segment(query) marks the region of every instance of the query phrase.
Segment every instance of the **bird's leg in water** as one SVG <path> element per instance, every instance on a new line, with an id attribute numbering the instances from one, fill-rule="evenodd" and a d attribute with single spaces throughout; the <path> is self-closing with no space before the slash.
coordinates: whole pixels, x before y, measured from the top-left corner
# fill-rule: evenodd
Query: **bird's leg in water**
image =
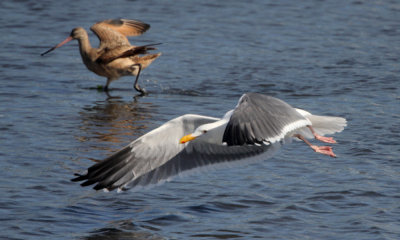
<path id="1" fill-rule="evenodd" d="M 319 153 L 333 157 L 337 157 L 336 156 L 333 152 L 331 147 L 327 146 L 319 146 L 313 145 L 306 139 L 302 136 L 303 135 L 298 134 L 293 135 L 293 136 L 298 138 L 305 142 L 308 145 L 316 152 Z"/>
<path id="2" fill-rule="evenodd" d="M 138 83 L 139 76 L 141 72 L 142 65 L 140 63 L 136 63 L 131 66 L 131 68 L 133 68 L 137 66 L 138 67 L 138 71 L 135 82 L 134 83 L 134 89 L 141 93 L 141 95 L 146 95 L 147 93 L 147 91 L 143 88 L 140 87 Z"/>
<path id="3" fill-rule="evenodd" d="M 109 88 L 108 87 L 112 80 L 111 78 L 108 78 L 106 84 L 103 88 L 104 91 L 107 92 L 109 91 Z"/>
<path id="4" fill-rule="evenodd" d="M 323 142 L 328 143 L 336 143 L 336 141 L 332 138 L 334 137 L 325 137 L 320 135 L 316 133 L 314 129 L 313 130 L 312 126 L 308 125 L 307 127 L 308 127 L 314 136 L 315 138 L 316 139 Z"/>

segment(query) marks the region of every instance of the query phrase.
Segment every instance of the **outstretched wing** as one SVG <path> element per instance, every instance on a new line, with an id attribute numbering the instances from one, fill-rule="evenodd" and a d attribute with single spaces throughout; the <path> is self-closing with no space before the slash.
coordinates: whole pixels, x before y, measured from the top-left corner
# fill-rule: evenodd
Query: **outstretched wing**
<path id="1" fill-rule="evenodd" d="M 266 142 L 274 143 L 284 139 L 286 134 L 294 130 L 311 124 L 311 122 L 288 104 L 281 100 L 273 97 L 255 93 L 245 93 L 240 99 L 230 118 L 224 133 L 223 142 L 225 142 L 229 145 L 238 145 L 259 143 Z"/>
<path id="2" fill-rule="evenodd" d="M 194 140 L 186 144 L 179 144 L 179 138 L 192 132 L 199 126 L 204 124 L 213 122 L 220 119 L 195 115 L 184 115 L 168 122 L 158 128 L 139 138 L 110 157 L 90 167 L 85 175 L 80 175 L 72 181 L 85 181 L 80 185 L 85 186 L 95 184 L 94 189 L 98 190 L 102 189 L 111 190 L 117 189 L 124 190 L 137 186 L 144 186 L 161 182 L 181 173 L 212 167 L 220 166 L 228 163 L 243 163 L 254 160 L 263 160 L 271 156 L 280 147 L 280 143 L 265 145 L 266 144 L 256 145 L 230 146 L 210 143 L 199 140 Z"/>
<path id="3" fill-rule="evenodd" d="M 181 152 L 161 166 L 137 178 L 123 186 L 120 190 L 126 190 L 138 186 L 144 186 L 152 184 L 156 184 L 169 179 L 179 174 L 199 171 L 210 168 L 214 168 L 227 166 L 227 167 L 259 160 L 264 160 L 270 157 L 280 148 L 281 144 L 277 143 L 269 145 L 254 145 L 232 146 L 213 144 L 195 140 L 188 143 L 188 145 Z"/>
<path id="4" fill-rule="evenodd" d="M 126 36 L 137 36 L 142 34 L 150 28 L 150 25 L 137 20 L 119 19 L 110 19 L 94 24 L 90 29 L 96 34 L 100 41 L 100 48 L 106 47 L 112 49 L 119 46 L 126 45 L 130 45 L 130 44 Z"/>
<path id="5" fill-rule="evenodd" d="M 72 181 L 83 181 L 82 186 L 95 184 L 94 189 L 98 190 L 104 188 L 110 190 L 121 187 L 147 173 L 163 165 L 184 149 L 185 145 L 178 143 L 181 137 L 194 131 L 200 125 L 212 122 L 220 119 L 197 115 L 187 114 L 169 121 L 158 128 L 144 135 L 108 158 L 90 167 L 85 175 L 80 175 Z"/>

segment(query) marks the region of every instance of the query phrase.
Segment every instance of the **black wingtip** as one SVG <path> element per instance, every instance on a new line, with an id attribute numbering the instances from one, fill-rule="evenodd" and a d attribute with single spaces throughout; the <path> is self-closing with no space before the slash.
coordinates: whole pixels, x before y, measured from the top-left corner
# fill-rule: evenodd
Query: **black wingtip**
<path id="1" fill-rule="evenodd" d="M 94 186 L 93 189 L 96 190 L 101 190 L 106 187 L 103 186 L 98 184 Z"/>
<path id="2" fill-rule="evenodd" d="M 82 175 L 77 173 L 73 173 L 75 174 L 73 175 L 78 177 L 71 179 L 72 182 L 77 182 L 82 181 L 87 179 L 86 175 Z"/>
<path id="3" fill-rule="evenodd" d="M 164 43 L 154 43 L 152 44 L 148 44 L 135 47 L 138 48 L 146 48 L 148 50 L 154 50 L 148 47 L 150 47 L 160 45 Z M 156 49 L 155 47 L 154 49 Z"/>

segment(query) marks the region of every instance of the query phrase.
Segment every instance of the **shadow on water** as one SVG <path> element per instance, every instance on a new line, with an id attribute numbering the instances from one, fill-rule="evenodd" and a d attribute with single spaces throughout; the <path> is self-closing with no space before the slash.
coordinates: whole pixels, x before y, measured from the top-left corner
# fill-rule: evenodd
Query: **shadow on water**
<path id="1" fill-rule="evenodd" d="M 80 239 L 88 240 L 92 240 L 103 239 L 105 240 L 110 239 L 130 239 L 157 240 L 166 239 L 162 237 L 146 231 L 132 223 L 132 221 L 128 220 L 121 220 L 117 221 L 110 222 L 108 226 L 92 231 L 89 235 Z"/>

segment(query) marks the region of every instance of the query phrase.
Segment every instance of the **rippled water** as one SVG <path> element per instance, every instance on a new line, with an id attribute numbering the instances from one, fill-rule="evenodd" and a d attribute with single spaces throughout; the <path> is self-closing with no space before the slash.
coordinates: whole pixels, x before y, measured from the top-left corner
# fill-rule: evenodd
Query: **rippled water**
<path id="1" fill-rule="evenodd" d="M 0 37 L 2 45 L 0 49 L 0 140 L 0 238 L 5 239 L 297 239 L 400 239 L 400 64 L 400 3 L 396 1 L 231 1 L 227 2 L 205 1 L 99 1 L 83 4 L 78 1 L 6 1 L 0 1 Z M 175 179 L 162 185 L 123 194 L 96 192 L 69 181 L 73 174 L 104 158 L 134 139 L 169 119 L 185 113 L 198 113 L 219 117 L 233 107 L 242 93 L 249 91 L 266 93 L 283 99 L 293 105 L 316 113 L 346 117 L 350 123 L 344 132 L 336 135 L 338 143 L 333 149 L 339 157 L 334 159 L 314 153 L 301 142 L 285 146 L 274 158 L 239 168 L 223 169 Z M 133 78 L 126 77 L 111 84 L 111 99 L 105 93 L 92 90 L 106 81 L 85 69 L 81 61 L 75 41 L 41 58 L 39 54 L 65 38 L 73 27 L 82 26 L 87 29 L 96 21 L 117 17 L 140 19 L 151 24 L 152 28 L 142 36 L 130 40 L 137 44 L 162 42 L 159 48 L 163 53 L 141 76 L 142 83 L 150 92 L 150 96 L 135 98 L 132 88 Z M 95 37 L 91 35 L 93 45 L 97 45 Z"/>

